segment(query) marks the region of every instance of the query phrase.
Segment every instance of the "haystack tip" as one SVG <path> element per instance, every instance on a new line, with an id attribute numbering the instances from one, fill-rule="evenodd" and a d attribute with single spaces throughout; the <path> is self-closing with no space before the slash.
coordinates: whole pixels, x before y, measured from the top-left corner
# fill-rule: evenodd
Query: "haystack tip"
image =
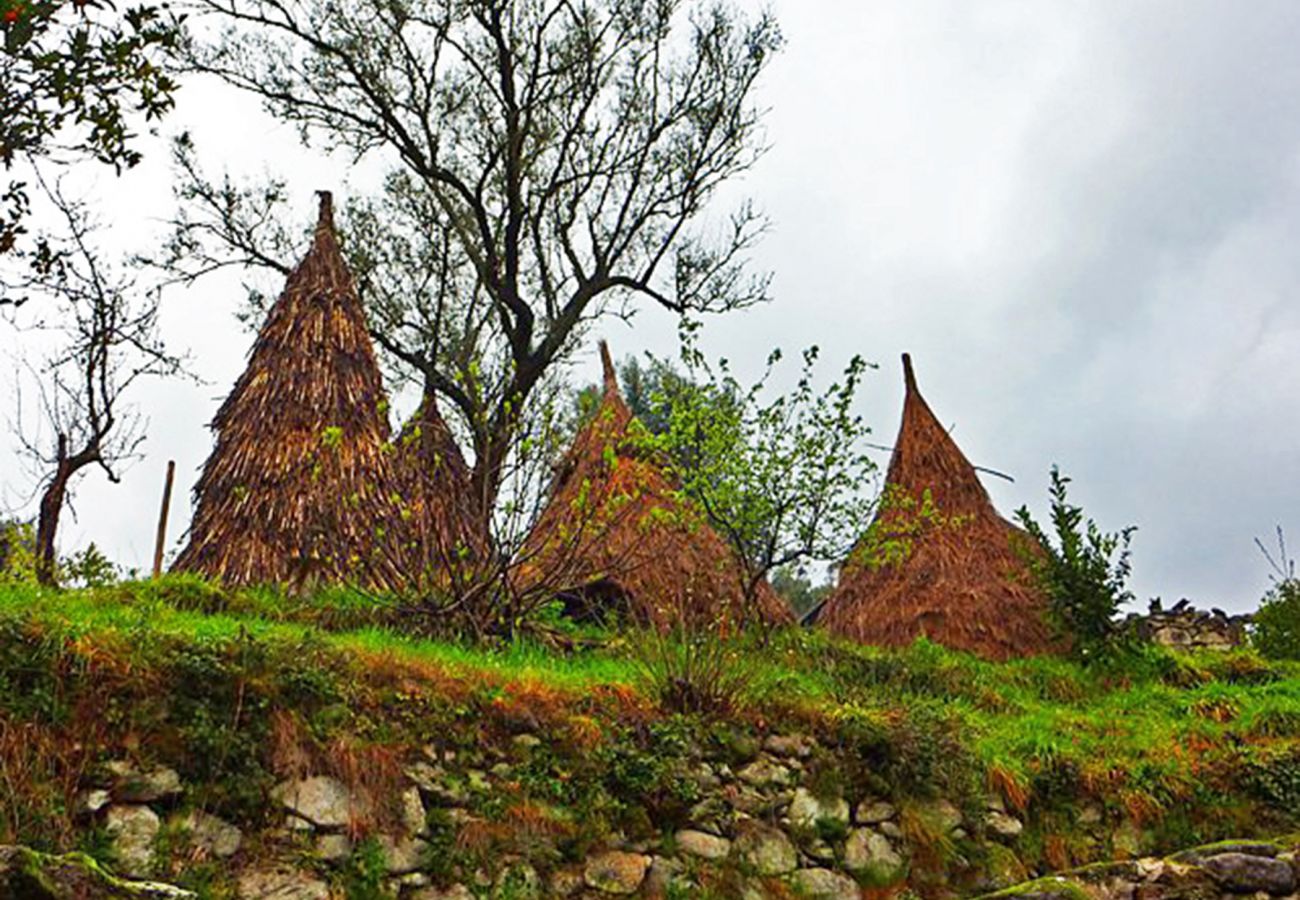
<path id="1" fill-rule="evenodd" d="M 617 378 L 614 366 L 608 345 L 603 339 L 599 343 L 599 347 L 603 371 L 604 388 L 608 392 L 618 390 Z"/>
<path id="2" fill-rule="evenodd" d="M 333 208 L 332 193 L 327 190 L 318 190 L 319 206 L 318 219 L 316 227 L 318 231 L 323 229 L 328 230 L 333 230 L 334 226 L 333 217 Z"/>
<path id="3" fill-rule="evenodd" d="M 902 354 L 902 362 L 906 388 L 908 392 L 916 392 L 918 389 L 910 355 L 906 352 Z"/>

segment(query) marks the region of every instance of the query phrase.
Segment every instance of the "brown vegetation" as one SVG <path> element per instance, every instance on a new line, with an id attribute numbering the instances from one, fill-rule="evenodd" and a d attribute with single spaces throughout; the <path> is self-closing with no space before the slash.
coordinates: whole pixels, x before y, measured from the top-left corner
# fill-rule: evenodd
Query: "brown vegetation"
<path id="1" fill-rule="evenodd" d="M 198 572 L 230 584 L 285 583 L 301 587 L 318 581 L 351 582 L 378 589 L 400 585 L 409 548 L 388 444 L 387 402 L 361 307 L 334 233 L 330 194 L 322 193 L 319 219 L 310 251 L 290 276 L 258 335 L 247 367 L 215 417 L 216 445 L 195 488 L 196 508 L 189 542 L 174 564 L 176 570 Z"/>
<path id="2" fill-rule="evenodd" d="M 837 587 L 816 618 L 834 633 L 865 643 L 899 646 L 924 636 L 941 644 L 999 660 L 1053 650 L 1053 634 L 1045 619 L 1047 596 L 1035 585 L 1024 556 L 1033 545 L 1028 535 L 997 514 L 975 471 L 919 393 L 908 355 L 903 356 L 906 390 L 901 426 L 887 473 L 885 495 L 874 521 L 843 567 Z"/>
<path id="3" fill-rule="evenodd" d="M 728 547 L 694 506 L 678 494 L 660 466 L 637 440 L 638 423 L 620 394 L 607 346 L 601 344 L 605 388 L 599 409 L 575 439 L 554 480 L 551 497 L 534 528 L 529 542 L 531 557 L 521 573 L 521 581 L 545 583 L 576 614 L 590 614 L 613 608 L 639 623 L 662 628 L 677 625 L 737 627 L 754 621 L 785 622 L 792 618 L 787 607 L 765 582 L 752 609 L 744 602 L 743 574 Z"/>

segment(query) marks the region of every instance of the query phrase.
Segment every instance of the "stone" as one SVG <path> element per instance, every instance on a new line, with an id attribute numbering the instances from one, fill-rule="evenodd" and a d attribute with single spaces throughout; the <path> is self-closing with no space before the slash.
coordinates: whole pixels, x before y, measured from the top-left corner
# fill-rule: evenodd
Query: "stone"
<path id="1" fill-rule="evenodd" d="M 1200 864 L 1224 890 L 1234 894 L 1248 894 L 1262 891 L 1274 896 L 1290 895 L 1296 888 L 1295 873 L 1290 865 L 1282 860 L 1236 852 L 1227 852 L 1208 857 Z"/>
<path id="2" fill-rule="evenodd" d="M 677 848 L 683 853 L 705 859 L 712 860 L 718 860 L 725 859 L 730 853 L 732 844 L 729 840 L 700 831 L 687 829 L 676 832 L 675 839 Z"/>
<path id="3" fill-rule="evenodd" d="M 409 895 L 410 900 L 475 900 L 475 895 L 466 885 L 457 883 L 446 888 L 428 887 L 417 890 Z"/>
<path id="4" fill-rule="evenodd" d="M 737 812 L 756 818 L 767 818 L 785 803 L 787 803 L 792 795 L 787 792 L 764 790 L 745 784 L 738 784 L 730 787 L 726 794 L 726 798 Z"/>
<path id="5" fill-rule="evenodd" d="M 404 773 L 409 782 L 425 793 L 433 793 L 439 790 L 446 773 L 441 766 L 437 766 L 424 761 L 419 761 L 405 768 Z"/>
<path id="6" fill-rule="evenodd" d="M 179 774 L 173 769 L 165 767 L 159 767 L 147 773 L 128 772 L 115 783 L 112 793 L 115 799 L 124 803 L 153 803 L 178 797 L 184 790 Z"/>
<path id="7" fill-rule="evenodd" d="M 856 881 L 844 875 L 825 868 L 799 869 L 792 878 L 793 885 L 800 896 L 815 900 L 859 900 L 862 891 Z"/>
<path id="8" fill-rule="evenodd" d="M 895 821 L 886 821 L 877 826 L 877 831 L 894 840 L 901 840 L 905 837 L 901 827 Z"/>
<path id="9" fill-rule="evenodd" d="M 688 822 L 697 829 L 720 835 L 726 833 L 734 817 L 729 805 L 720 796 L 709 796 L 702 800 L 692 807 L 688 815 Z"/>
<path id="10" fill-rule="evenodd" d="M 344 862 L 351 856 L 353 849 L 353 844 L 350 838 L 344 834 L 322 834 L 317 837 L 315 844 L 315 854 L 322 860 L 329 863 L 339 864 Z"/>
<path id="11" fill-rule="evenodd" d="M 238 852 L 243 840 L 243 835 L 237 827 L 216 816 L 200 810 L 196 810 L 189 813 L 182 821 L 182 826 L 188 834 L 191 844 L 211 856 L 227 858 Z"/>
<path id="12" fill-rule="evenodd" d="M 783 787 L 791 784 L 791 772 L 788 767 L 767 758 L 760 758 L 743 767 L 737 774 L 738 779 L 757 788 L 774 787 Z"/>
<path id="13" fill-rule="evenodd" d="M 798 855 L 795 847 L 785 833 L 773 827 L 756 822 L 747 822 L 736 841 L 735 846 L 742 859 L 759 874 L 765 876 L 785 874 L 794 870 L 798 862 Z"/>
<path id="14" fill-rule="evenodd" d="M 138 878 L 150 875 L 154 864 L 154 845 L 161 827 L 160 819 L 149 807 L 138 805 L 115 805 L 109 807 L 106 814 L 105 830 L 111 841 L 118 868 L 125 875 Z"/>
<path id="15" fill-rule="evenodd" d="M 59 856 L 40 854 L 20 846 L 0 846 L 0 896 L 10 900 L 115 900 L 127 897 L 137 900 L 197 900 L 198 895 L 191 891 L 159 882 L 128 880 L 112 876 L 83 853 L 75 853 Z"/>
<path id="16" fill-rule="evenodd" d="M 326 883 L 302 872 L 281 868 L 249 870 L 243 873 L 238 880 L 238 897 L 242 900 L 330 900 L 330 889 Z"/>
<path id="17" fill-rule="evenodd" d="M 806 856 L 816 862 L 831 864 L 836 860 L 835 848 L 823 839 L 817 838 L 806 844 L 801 848 Z"/>
<path id="18" fill-rule="evenodd" d="M 523 861 L 517 861 L 503 868 L 494 881 L 493 896 L 515 900 L 540 897 L 542 893 L 542 883 L 539 875 L 532 865 Z"/>
<path id="19" fill-rule="evenodd" d="M 904 866 L 904 860 L 891 843 L 884 835 L 867 828 L 853 830 L 846 841 L 844 855 L 844 866 L 851 871 L 865 873 L 874 880 L 883 883 L 887 883 L 901 876 Z"/>
<path id="20" fill-rule="evenodd" d="M 811 755 L 812 743 L 807 736 L 798 734 L 791 735 L 772 735 L 766 738 L 763 744 L 763 749 L 777 756 L 789 758 L 806 758 Z"/>
<path id="21" fill-rule="evenodd" d="M 562 897 L 572 896 L 582 890 L 585 882 L 581 871 L 569 868 L 555 871 L 549 879 L 549 889 L 552 895 Z"/>
<path id="22" fill-rule="evenodd" d="M 584 880 L 588 886 L 604 893 L 624 895 L 635 893 L 644 880 L 651 861 L 647 855 L 617 851 L 607 851 L 588 858 L 584 870 Z"/>
<path id="23" fill-rule="evenodd" d="M 1004 812 L 992 811 L 985 816 L 985 824 L 989 831 L 1003 839 L 1013 839 L 1017 837 L 1023 832 L 1024 824 L 1021 820 Z"/>
<path id="24" fill-rule="evenodd" d="M 515 735 L 511 743 L 520 750 L 526 753 L 541 745 L 543 741 L 534 734 L 526 733 Z"/>
<path id="25" fill-rule="evenodd" d="M 407 837 L 396 839 L 388 835 L 379 835 L 376 839 L 385 856 L 387 871 L 390 875 L 398 875 L 419 870 L 424 864 L 427 845 L 417 838 Z"/>
<path id="26" fill-rule="evenodd" d="M 961 811 L 951 802 L 945 799 L 941 799 L 924 805 L 921 809 L 921 816 L 944 836 L 949 835 L 962 824 L 963 818 Z"/>
<path id="27" fill-rule="evenodd" d="M 352 820 L 354 811 L 361 811 L 350 790 L 338 780 L 327 776 L 315 776 L 282 783 L 272 790 L 271 797 L 289 812 L 319 827 L 326 828 L 345 828 Z"/>
<path id="28" fill-rule="evenodd" d="M 82 791 L 76 798 L 74 809 L 75 814 L 80 817 L 93 816 L 109 805 L 111 801 L 111 796 L 108 790 L 98 788 Z"/>
<path id="29" fill-rule="evenodd" d="M 897 814 L 897 809 L 887 801 L 873 798 L 868 798 L 860 803 L 855 810 L 854 819 L 858 824 L 867 825 L 873 825 L 893 819 Z"/>
<path id="30" fill-rule="evenodd" d="M 670 857 L 654 856 L 648 870 L 642 891 L 649 897 L 666 897 L 671 892 L 688 896 L 694 885 L 685 873 L 683 863 Z"/>
<path id="31" fill-rule="evenodd" d="M 283 825 L 284 829 L 290 833 L 303 833 L 315 831 L 312 823 L 302 818 L 295 815 L 286 815 Z"/>
<path id="32" fill-rule="evenodd" d="M 406 834 L 411 835 L 424 835 L 428 833 L 427 813 L 421 798 L 419 788 L 412 786 L 403 791 L 401 796 L 402 824 Z"/>
<path id="33" fill-rule="evenodd" d="M 820 799 L 805 788 L 799 787 L 795 792 L 788 813 L 791 824 L 800 828 L 814 829 L 823 821 L 847 825 L 849 821 L 850 811 L 848 803 L 840 797 L 828 799 Z"/>

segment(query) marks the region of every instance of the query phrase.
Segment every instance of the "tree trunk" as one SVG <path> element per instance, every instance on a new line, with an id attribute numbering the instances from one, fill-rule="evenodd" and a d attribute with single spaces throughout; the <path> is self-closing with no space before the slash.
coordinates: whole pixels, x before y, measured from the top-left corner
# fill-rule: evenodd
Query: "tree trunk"
<path id="1" fill-rule="evenodd" d="M 68 455 L 66 435 L 59 434 L 55 472 L 41 497 L 36 542 L 36 562 L 38 582 L 46 586 L 54 586 L 57 581 L 56 575 L 57 561 L 55 542 L 59 517 L 65 501 L 67 486 L 74 470 Z"/>

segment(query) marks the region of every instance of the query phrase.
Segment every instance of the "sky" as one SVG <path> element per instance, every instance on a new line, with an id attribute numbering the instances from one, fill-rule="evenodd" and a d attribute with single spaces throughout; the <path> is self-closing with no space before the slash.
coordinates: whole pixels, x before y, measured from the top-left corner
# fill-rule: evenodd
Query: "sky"
<path id="1" fill-rule="evenodd" d="M 957 0 L 779 0 L 770 4 L 788 41 L 760 86 L 770 152 L 727 198 L 751 197 L 774 227 L 753 254 L 754 267 L 774 273 L 772 304 L 710 321 L 705 347 L 753 375 L 775 345 L 792 352 L 817 343 L 830 376 L 856 353 L 879 365 L 864 387 L 860 408 L 880 444 L 892 443 L 902 404 L 901 352 L 912 353 L 922 391 L 973 462 L 1013 476 L 984 482 L 1004 515 L 1023 504 L 1045 519 L 1049 468 L 1056 463 L 1072 478 L 1071 497 L 1107 531 L 1135 523 L 1132 588 L 1141 602 L 1155 595 L 1238 611 L 1252 609 L 1269 584 L 1269 567 L 1252 541 L 1284 526 L 1300 542 L 1300 152 L 1300 3 L 1256 0 L 1247 7 L 1208 0 L 965 2 Z M 65 550 L 93 541 L 124 565 L 148 567 L 166 459 L 178 462 L 170 547 L 189 522 L 189 490 L 212 444 L 205 425 L 241 369 L 253 335 L 234 318 L 243 293 L 235 275 L 167 296 L 164 335 L 190 352 L 199 381 L 148 385 L 136 395 L 149 426 L 143 456 L 116 486 L 92 472 L 77 489 L 77 518 L 62 530 Z M 189 82 L 143 165 L 120 179 L 100 178 L 94 187 L 117 240 L 142 246 L 157 237 L 171 201 L 165 134 L 188 128 L 210 170 L 286 175 L 308 225 L 317 188 L 356 189 L 365 177 L 299 147 L 296 134 L 266 118 L 251 101 L 217 84 Z M 630 327 L 614 322 L 601 329 L 617 355 L 675 350 L 675 321 L 646 307 Z M 0 504 L 19 508 L 32 489 L 9 444 L 0 450 Z M 11 357 L 19 338 L 0 329 L 0 351 Z M 579 374 L 596 380 L 594 347 Z"/>

